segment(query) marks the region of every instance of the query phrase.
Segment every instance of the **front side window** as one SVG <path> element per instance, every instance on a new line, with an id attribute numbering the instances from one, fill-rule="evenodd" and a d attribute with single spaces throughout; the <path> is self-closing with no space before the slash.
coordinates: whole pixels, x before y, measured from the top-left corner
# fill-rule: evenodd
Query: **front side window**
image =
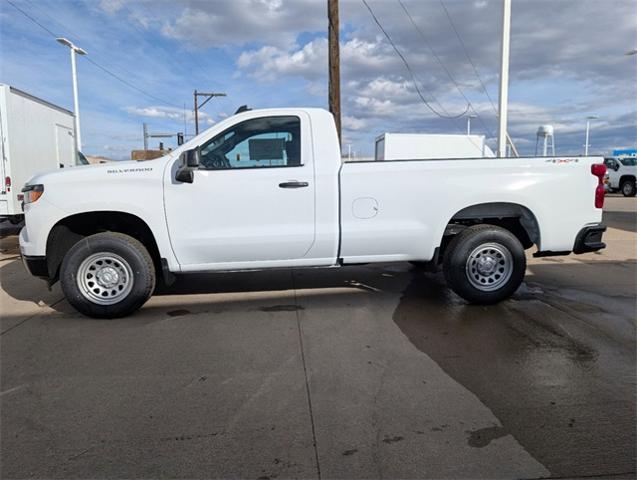
<path id="1" fill-rule="evenodd" d="M 231 169 L 269 167 L 284 167 L 301 166 L 300 118 L 293 116 L 276 116 L 251 119 L 237 124 L 216 136 L 201 146 L 200 169 Z"/>
<path id="2" fill-rule="evenodd" d="M 604 164 L 610 169 L 614 169 L 616 166 L 616 162 L 614 159 L 610 158 L 606 158 L 604 161 Z"/>

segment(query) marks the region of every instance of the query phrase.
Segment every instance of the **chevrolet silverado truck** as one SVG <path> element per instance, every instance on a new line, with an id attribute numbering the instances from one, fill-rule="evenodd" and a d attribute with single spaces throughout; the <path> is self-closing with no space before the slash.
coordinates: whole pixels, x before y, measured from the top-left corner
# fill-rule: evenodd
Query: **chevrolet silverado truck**
<path id="1" fill-rule="evenodd" d="M 607 184 L 608 190 L 612 192 L 619 191 L 626 197 L 634 197 L 637 193 L 637 157 L 629 157 L 615 158 L 612 157 L 603 159 L 607 169 Z"/>
<path id="2" fill-rule="evenodd" d="M 141 162 L 120 162 L 37 175 L 23 188 L 26 223 L 20 234 L 20 251 L 28 271 L 52 284 L 58 280 L 69 303 L 86 316 L 102 318 L 124 317 L 140 308 L 153 293 L 157 280 L 169 284 L 181 273 L 304 267 L 334 267 L 381 262 L 409 261 L 421 267 L 441 266 L 450 288 L 470 303 L 489 304 L 510 297 L 522 283 L 526 267 L 525 249 L 537 246 L 536 256 L 579 254 L 604 248 L 602 217 L 605 167 L 601 157 L 494 158 L 374 161 L 343 163 L 333 117 L 323 109 L 288 108 L 244 111 L 226 119 L 162 158 Z"/>

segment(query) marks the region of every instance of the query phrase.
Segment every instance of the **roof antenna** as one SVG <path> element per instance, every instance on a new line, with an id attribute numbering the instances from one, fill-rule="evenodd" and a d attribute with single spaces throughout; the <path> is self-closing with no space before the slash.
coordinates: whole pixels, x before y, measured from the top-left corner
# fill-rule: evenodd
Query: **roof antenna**
<path id="1" fill-rule="evenodd" d="M 241 113 L 252 110 L 246 105 L 242 105 L 235 111 L 234 115 Z"/>

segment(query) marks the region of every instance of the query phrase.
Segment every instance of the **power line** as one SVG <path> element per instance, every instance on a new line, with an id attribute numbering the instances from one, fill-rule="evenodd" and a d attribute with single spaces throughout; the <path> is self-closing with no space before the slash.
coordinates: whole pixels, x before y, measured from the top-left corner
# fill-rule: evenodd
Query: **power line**
<path id="1" fill-rule="evenodd" d="M 57 38 L 58 36 L 45 26 L 33 17 L 9 0 L 6 0 L 10 5 L 21 13 L 49 34 L 54 38 Z"/>
<path id="2" fill-rule="evenodd" d="M 63 24 L 51 15 L 45 11 L 41 10 L 38 12 L 49 18 L 53 22 L 57 24 L 64 31 L 65 31 L 71 35 L 73 34 L 69 28 Z M 143 36 L 144 34 L 135 24 L 133 21 L 128 24 L 134 28 L 137 32 Z M 172 61 L 177 61 L 187 70 L 191 70 L 188 66 L 180 61 L 179 57 L 178 57 Z M 128 11 L 131 16 L 134 13 L 126 4 L 121 7 Z M 156 98 L 155 99 L 153 95 L 151 98 L 162 103 L 168 103 L 163 100 Z M 23 0 L 33 7 L 34 6 L 31 0 Z M 191 58 L 197 66 L 201 68 L 199 64 L 191 56 Z M 181 108 L 171 103 L 170 105 L 177 108 Z M 137 88 L 131 85 L 126 85 L 135 89 Z M 194 109 L 190 111 L 194 114 Z M 122 80 L 118 78 L 119 81 L 123 81 Z M 99 65 L 98 68 L 102 68 Z M 203 72 L 203 68 L 201 71 Z"/>
<path id="3" fill-rule="evenodd" d="M 444 3 L 443 0 L 439 0 L 441 5 L 445 12 L 450 24 L 456 35 L 468 60 L 470 63 L 494 111 L 497 119 L 499 116 L 499 112 L 490 96 L 477 68 L 471 58 L 465 44 L 460 35 L 453 21 L 451 16 Z M 505 134 L 511 148 L 515 156 L 519 156 L 518 152 L 512 139 L 507 131 Z"/>
<path id="4" fill-rule="evenodd" d="M 379 28 L 386 38 L 396 53 L 401 59 L 410 75 L 415 89 L 418 95 L 422 101 L 433 113 L 442 118 L 451 119 L 451 120 L 460 118 L 466 114 L 469 109 L 469 104 L 467 107 L 461 114 L 455 115 L 443 115 L 433 108 L 430 103 L 426 100 L 418 86 L 417 78 L 406 59 L 397 47 L 386 30 L 383 27 L 379 20 L 366 0 L 361 0 L 368 10 Z M 434 100 L 434 101 L 440 105 L 441 109 L 447 113 L 444 108 L 431 92 L 425 87 L 429 94 Z"/>
<path id="5" fill-rule="evenodd" d="M 225 85 L 214 79 L 214 76 L 207 72 L 202 65 L 200 60 L 195 57 L 187 48 L 183 48 L 179 52 L 188 57 L 194 66 L 198 69 L 201 74 L 200 79 L 202 84 L 209 84 L 211 83 L 221 87 L 225 87 Z M 135 2 L 135 9 L 138 10 L 134 12 L 130 5 L 124 4 L 123 7 L 126 10 L 132 15 L 136 13 L 141 13 L 153 21 L 157 21 L 157 16 L 155 11 L 152 11 L 148 8 L 146 3 L 139 1 L 141 2 Z M 215 102 L 217 106 L 213 107 L 217 117 L 221 112 L 221 108 L 229 108 L 228 97 L 221 97 L 220 102 Z M 143 34 L 134 24 L 134 22 L 130 22 L 136 30 Z M 178 55 L 173 55 L 177 58 L 182 58 Z M 194 109 L 189 110 L 194 114 Z M 192 67 L 186 70 L 191 71 Z M 165 48 L 161 47 L 163 50 L 167 50 Z"/>
<path id="6" fill-rule="evenodd" d="M 106 73 L 130 88 L 155 101 L 180 109 L 181 107 L 148 93 L 129 82 L 87 56 L 83 56 L 83 58 Z M 22 9 L 16 5 L 10 0 L 6 0 L 9 4 L 38 26 L 41 28 L 54 38 L 59 38 L 56 34 Z M 56 21 L 60 26 L 60 23 Z"/>
<path id="7" fill-rule="evenodd" d="M 130 88 L 135 90 L 147 97 L 154 100 L 165 104 L 181 110 L 182 107 L 162 99 L 144 91 L 145 90 L 140 89 L 134 85 L 93 60 L 89 56 L 84 56 L 85 60 L 89 62 L 109 75 L 122 83 L 126 85 Z"/>
<path id="8" fill-rule="evenodd" d="M 469 103 L 462 114 L 455 116 L 450 116 L 444 107 L 429 90 L 429 93 L 445 114 L 448 114 L 445 116 L 441 115 L 437 112 L 426 102 L 417 86 L 416 77 L 405 58 L 399 51 L 391 39 L 386 31 L 382 26 L 372 10 L 365 0 L 362 0 L 370 12 L 376 23 L 384 34 L 394 49 L 394 51 L 398 54 L 405 64 L 412 77 L 412 80 L 417 91 L 420 97 L 427 106 L 428 107 L 441 118 L 448 119 L 457 130 L 463 133 L 462 128 L 457 125 L 456 121 L 463 116 L 469 111 L 470 105 Z M 472 145 L 476 148 L 481 156 L 484 153 L 482 148 L 473 141 L 471 137 L 467 137 Z"/>
<path id="9" fill-rule="evenodd" d="M 467 59 L 471 65 L 481 85 L 483 90 L 487 97 L 497 117 L 498 115 L 497 109 L 494 103 L 490 96 L 488 91 L 481 77 L 477 68 L 471 58 L 466 47 L 464 42 L 461 37 L 453 21 L 451 16 L 444 3 L 443 0 L 439 0 L 441 5 L 444 10 L 450 24 L 452 28 L 462 47 L 464 53 Z"/>
<path id="10" fill-rule="evenodd" d="M 436 53 L 427 38 L 418 26 L 410 13 L 402 1 L 403 0 L 397 0 L 413 26 L 427 46 L 430 51 L 457 89 L 461 96 L 462 96 L 478 119 L 483 127 L 490 137 L 494 137 L 489 128 L 475 109 L 472 103 L 464 93 L 450 72 Z"/>

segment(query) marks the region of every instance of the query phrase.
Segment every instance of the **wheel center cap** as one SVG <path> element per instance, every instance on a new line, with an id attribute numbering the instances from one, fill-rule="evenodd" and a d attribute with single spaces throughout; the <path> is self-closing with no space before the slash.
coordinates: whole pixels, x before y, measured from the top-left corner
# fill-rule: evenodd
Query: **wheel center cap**
<path id="1" fill-rule="evenodd" d="M 487 276 L 492 274 L 495 270 L 496 262 L 494 258 L 490 256 L 484 256 L 479 259 L 478 263 L 477 268 L 480 274 Z"/>
<path id="2" fill-rule="evenodd" d="M 96 274 L 97 282 L 102 286 L 108 288 L 115 286 L 119 281 L 120 276 L 116 269 L 112 267 L 104 267 L 99 270 Z"/>

